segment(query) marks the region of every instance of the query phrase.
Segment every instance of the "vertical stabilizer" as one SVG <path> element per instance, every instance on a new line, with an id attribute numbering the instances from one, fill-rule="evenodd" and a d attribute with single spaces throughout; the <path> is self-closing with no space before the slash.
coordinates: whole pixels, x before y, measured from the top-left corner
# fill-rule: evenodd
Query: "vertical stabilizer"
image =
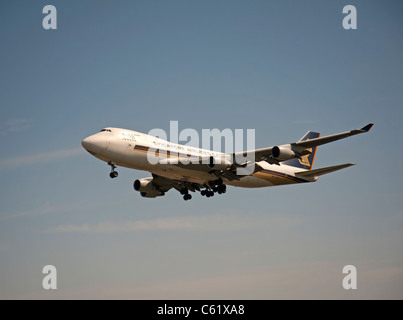
<path id="1" fill-rule="evenodd" d="M 289 160 L 282 162 L 283 164 L 309 170 L 312 170 L 313 165 L 317 148 L 318 147 L 314 147 L 310 149 L 311 153 L 301 157 L 302 158 L 297 158 Z M 304 141 L 313 139 L 318 138 L 320 137 L 320 133 L 309 131 L 298 141 Z"/>

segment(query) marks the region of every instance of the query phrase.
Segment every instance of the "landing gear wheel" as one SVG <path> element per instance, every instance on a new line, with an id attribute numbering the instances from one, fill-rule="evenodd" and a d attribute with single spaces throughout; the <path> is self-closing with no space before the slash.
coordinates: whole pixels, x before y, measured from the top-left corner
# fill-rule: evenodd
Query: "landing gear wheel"
<path id="1" fill-rule="evenodd" d="M 202 190 L 201 193 L 202 196 L 206 196 L 207 192 L 206 190 Z"/>
<path id="2" fill-rule="evenodd" d="M 116 164 L 110 161 L 109 163 L 108 161 L 108 165 L 112 168 L 111 169 L 110 175 L 109 173 L 110 178 L 114 178 L 118 177 L 118 172 L 114 170 L 117 168 Z"/>
<path id="3" fill-rule="evenodd" d="M 183 197 L 184 200 L 186 201 L 191 199 L 193 197 L 189 194 L 185 194 Z"/>
<path id="4" fill-rule="evenodd" d="M 116 171 L 112 171 L 109 176 L 111 177 L 109 178 L 114 178 L 118 177 L 118 172 Z"/>

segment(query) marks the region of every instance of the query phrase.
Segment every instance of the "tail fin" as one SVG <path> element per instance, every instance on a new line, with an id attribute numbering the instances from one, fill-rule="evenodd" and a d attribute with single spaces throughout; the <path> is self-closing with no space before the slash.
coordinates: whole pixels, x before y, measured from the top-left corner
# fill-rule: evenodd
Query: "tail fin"
<path id="1" fill-rule="evenodd" d="M 310 154 L 300 157 L 302 158 L 297 158 L 281 162 L 286 165 L 302 168 L 305 169 L 312 170 L 312 168 L 314 161 L 317 147 L 313 147 Z M 318 138 L 320 137 L 320 133 L 309 131 L 298 141 L 304 141 L 313 139 Z"/>

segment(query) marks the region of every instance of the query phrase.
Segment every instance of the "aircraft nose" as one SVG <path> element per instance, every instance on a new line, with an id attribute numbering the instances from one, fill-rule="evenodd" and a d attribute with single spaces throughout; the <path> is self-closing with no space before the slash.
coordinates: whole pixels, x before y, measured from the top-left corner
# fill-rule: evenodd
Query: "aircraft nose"
<path id="1" fill-rule="evenodd" d="M 99 153 L 102 149 L 106 147 L 105 142 L 104 140 L 100 138 L 97 134 L 90 136 L 82 140 L 81 143 L 84 149 L 91 153 L 91 154 L 95 154 Z"/>
<path id="2" fill-rule="evenodd" d="M 83 148 L 87 150 L 87 149 L 90 145 L 89 139 L 90 140 L 88 136 L 87 138 L 86 138 L 81 141 L 81 145 L 82 143 Z"/>
<path id="3" fill-rule="evenodd" d="M 96 144 L 96 142 L 94 138 L 92 137 L 94 136 L 91 136 L 87 137 L 88 138 L 83 139 L 81 143 L 84 149 L 89 150 L 90 148 L 95 146 Z"/>

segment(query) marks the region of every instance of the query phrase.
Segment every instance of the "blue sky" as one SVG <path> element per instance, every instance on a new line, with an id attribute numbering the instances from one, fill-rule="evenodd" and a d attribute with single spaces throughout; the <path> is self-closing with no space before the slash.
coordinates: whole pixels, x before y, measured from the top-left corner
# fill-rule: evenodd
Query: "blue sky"
<path id="1" fill-rule="evenodd" d="M 1 1 L 0 8 L 0 140 L 1 205 L 0 210 L 0 298 L 104 298 L 165 299 L 188 298 L 212 299 L 331 298 L 403 298 L 403 209 L 401 180 L 403 97 L 403 5 L 398 1 L 176 1 Z M 143 132 L 156 128 L 169 130 L 169 120 L 179 120 L 179 129 L 256 129 L 256 148 L 296 141 L 309 130 L 330 134 L 360 127 L 370 122 L 376 123 L 370 133 L 320 147 L 316 156 L 314 168 L 354 161 L 358 165 L 321 178 L 318 183 L 256 190 L 229 188 L 225 196 L 207 198 L 196 196 L 186 203 L 175 190 L 158 199 L 143 199 L 131 186 L 135 179 L 150 176 L 145 172 L 120 168 L 119 179 L 109 179 L 109 167 L 84 151 L 80 143 L 83 138 L 106 126 L 121 127 Z M 342 288 L 342 267 L 349 264 L 356 265 L 358 272 L 358 290 L 348 292 Z M 58 271 L 58 291 L 42 290 L 42 267 L 49 264 L 55 265 Z M 342 26 L 342 10 L 345 4 L 355 5 L 358 13 L 358 29 L 346 31 Z M 43 30 L 42 7 L 52 3 L 58 11 L 58 30 Z"/>

